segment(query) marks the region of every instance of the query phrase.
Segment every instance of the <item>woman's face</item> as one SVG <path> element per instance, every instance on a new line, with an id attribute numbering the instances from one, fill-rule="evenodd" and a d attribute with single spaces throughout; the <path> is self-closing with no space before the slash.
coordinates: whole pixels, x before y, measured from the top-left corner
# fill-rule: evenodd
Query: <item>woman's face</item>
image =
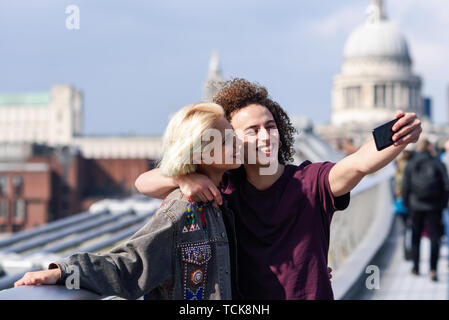
<path id="1" fill-rule="evenodd" d="M 209 135 L 202 138 L 206 141 L 212 141 L 208 144 L 209 148 L 206 146 L 203 150 L 203 165 L 207 165 L 216 169 L 220 169 L 225 171 L 238 168 L 241 164 L 240 151 L 237 146 L 235 133 L 230 124 L 225 117 L 221 117 L 216 122 L 212 130 L 208 130 L 213 136 L 213 141 Z M 209 161 L 205 161 L 206 157 Z"/>
<path id="2" fill-rule="evenodd" d="M 256 164 L 266 166 L 271 162 L 277 162 L 279 146 L 279 134 L 277 126 L 272 114 L 266 107 L 258 104 L 251 104 L 233 113 L 231 120 L 231 124 L 237 136 L 243 144 L 244 148 L 244 164 Z"/>

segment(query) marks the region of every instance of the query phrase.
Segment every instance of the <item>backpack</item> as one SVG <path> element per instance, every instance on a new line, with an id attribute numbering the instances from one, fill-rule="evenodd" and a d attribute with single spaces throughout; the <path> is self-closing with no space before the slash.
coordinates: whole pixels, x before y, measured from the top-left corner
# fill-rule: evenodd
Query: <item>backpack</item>
<path id="1" fill-rule="evenodd" d="M 439 167 L 439 164 L 436 159 L 429 157 L 425 157 L 427 158 L 420 159 L 416 161 L 412 168 L 411 177 L 411 192 L 420 200 L 436 200 L 440 198 L 444 190 L 443 191 L 444 186 L 443 182 L 442 173 Z"/>

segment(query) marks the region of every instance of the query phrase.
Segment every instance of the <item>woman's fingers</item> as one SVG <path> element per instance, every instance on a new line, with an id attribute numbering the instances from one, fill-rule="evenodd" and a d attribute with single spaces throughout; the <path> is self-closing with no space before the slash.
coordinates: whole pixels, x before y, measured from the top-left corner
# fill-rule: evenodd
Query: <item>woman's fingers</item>
<path id="1" fill-rule="evenodd" d="M 23 280 L 23 279 L 24 278 L 20 279 L 14 283 L 14 287 L 16 287 L 21 286 L 25 284 Z"/>
<path id="2" fill-rule="evenodd" d="M 59 269 L 53 269 L 51 270 L 47 270 L 32 272 L 28 272 L 20 279 L 14 283 L 14 287 L 16 287 L 24 285 L 34 285 L 51 284 L 55 284 L 60 276 L 60 272 Z"/>

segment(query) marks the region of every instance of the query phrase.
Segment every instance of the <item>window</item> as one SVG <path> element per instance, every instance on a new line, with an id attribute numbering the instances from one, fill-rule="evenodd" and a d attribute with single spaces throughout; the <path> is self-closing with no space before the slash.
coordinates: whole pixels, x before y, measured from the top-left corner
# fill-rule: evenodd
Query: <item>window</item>
<path id="1" fill-rule="evenodd" d="M 386 105 L 386 85 L 384 84 L 382 85 L 375 85 L 374 96 L 374 106 L 377 107 L 385 107 Z"/>
<path id="2" fill-rule="evenodd" d="M 25 219 L 26 215 L 26 205 L 25 200 L 21 199 L 15 201 L 14 216 L 14 218 L 19 219 Z"/>
<path id="3" fill-rule="evenodd" d="M 396 107 L 395 98 L 395 84 L 392 84 L 391 87 L 391 92 L 390 90 L 391 98 L 390 96 L 391 102 L 391 107 L 394 107 L 392 108 Z"/>
<path id="4" fill-rule="evenodd" d="M 355 108 L 360 107 L 361 86 L 355 86 L 353 87 L 347 87 L 344 89 L 345 103 L 346 107 L 351 108 Z"/>
<path id="5" fill-rule="evenodd" d="M 7 195 L 8 193 L 8 177 L 3 176 L 1 177 L 0 178 L 0 195 Z"/>
<path id="6" fill-rule="evenodd" d="M 12 179 L 12 181 L 14 192 L 15 195 L 20 196 L 23 194 L 23 178 L 20 176 L 14 176 Z"/>
<path id="7" fill-rule="evenodd" d="M 0 200 L 0 218 L 7 219 L 8 217 L 8 200 Z"/>

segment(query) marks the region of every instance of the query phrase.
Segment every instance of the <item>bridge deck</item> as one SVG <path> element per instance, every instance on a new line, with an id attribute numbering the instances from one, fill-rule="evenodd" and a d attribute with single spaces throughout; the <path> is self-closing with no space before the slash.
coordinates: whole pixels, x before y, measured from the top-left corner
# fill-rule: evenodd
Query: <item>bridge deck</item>
<path id="1" fill-rule="evenodd" d="M 438 281 L 434 282 L 430 280 L 430 241 L 427 237 L 423 237 L 421 241 L 420 252 L 420 275 L 416 276 L 411 274 L 412 262 L 404 259 L 403 246 L 403 238 L 402 227 L 397 220 L 393 227 L 393 230 L 385 245 L 380 259 L 374 263 L 378 264 L 380 271 L 380 289 L 364 290 L 362 295 L 357 299 L 388 300 L 445 300 L 449 299 L 449 295 L 448 284 L 449 280 L 448 249 L 443 238 L 441 243 L 440 252 L 440 258 L 438 262 Z"/>

